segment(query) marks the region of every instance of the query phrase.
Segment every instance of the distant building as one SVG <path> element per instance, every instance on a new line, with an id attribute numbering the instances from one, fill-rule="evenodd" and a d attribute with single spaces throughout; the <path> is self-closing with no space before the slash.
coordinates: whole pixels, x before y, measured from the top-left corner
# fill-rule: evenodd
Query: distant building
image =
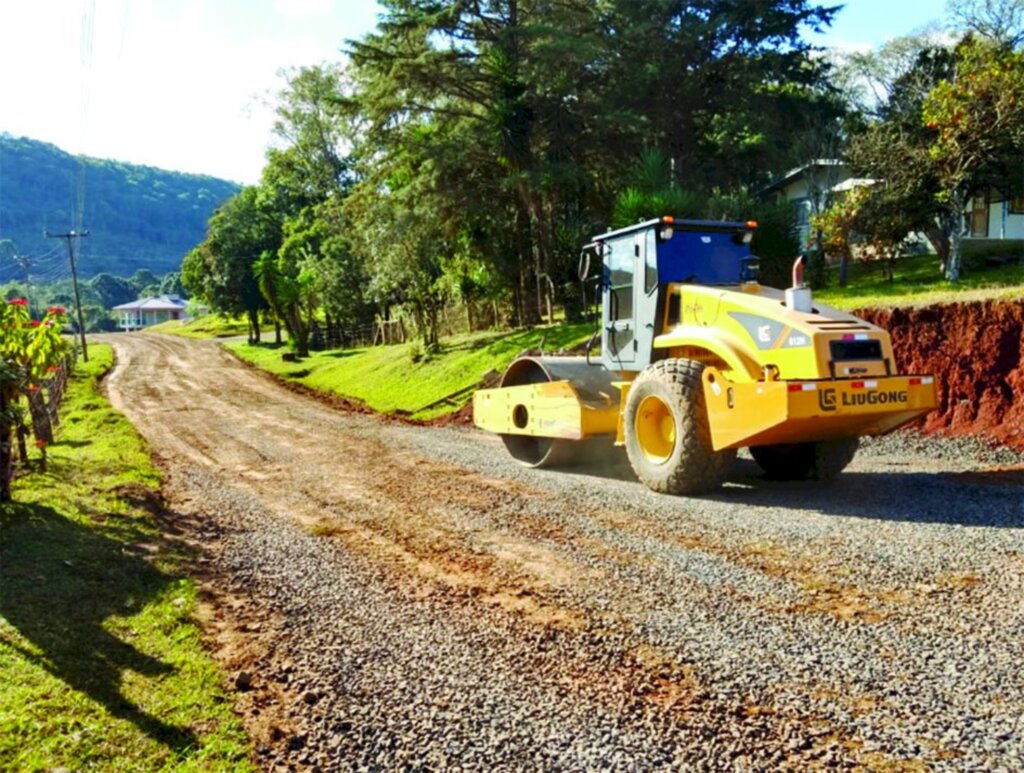
<path id="1" fill-rule="evenodd" d="M 854 188 L 876 184 L 874 180 L 854 177 L 850 166 L 842 159 L 816 159 L 790 171 L 760 191 L 761 195 L 793 203 L 797 214 L 796 233 L 803 245 L 809 241 L 811 217 L 823 211 L 835 200 Z M 964 235 L 965 242 L 975 248 L 997 248 L 1010 249 L 1024 255 L 1024 196 L 1009 197 L 993 189 L 974 193 L 965 213 L 968 229 Z M 913 234 L 909 243 L 925 244 L 925 237 L 921 234 Z"/>
<path id="2" fill-rule="evenodd" d="M 164 296 L 146 298 L 116 306 L 112 310 L 120 314 L 118 325 L 119 329 L 129 332 L 170 320 L 180 320 L 186 318 L 187 302 L 176 295 L 162 295 Z"/>
<path id="3" fill-rule="evenodd" d="M 1024 196 L 1007 196 L 994 188 L 976 193 L 969 206 L 969 238 L 977 240 L 1024 240 Z"/>
<path id="4" fill-rule="evenodd" d="M 792 170 L 760 191 L 761 196 L 775 195 L 778 199 L 792 203 L 796 211 L 795 234 L 802 244 L 808 244 L 811 218 L 827 209 L 836 196 L 860 186 L 873 185 L 875 180 L 854 178 L 848 164 L 841 159 L 814 159 Z"/>

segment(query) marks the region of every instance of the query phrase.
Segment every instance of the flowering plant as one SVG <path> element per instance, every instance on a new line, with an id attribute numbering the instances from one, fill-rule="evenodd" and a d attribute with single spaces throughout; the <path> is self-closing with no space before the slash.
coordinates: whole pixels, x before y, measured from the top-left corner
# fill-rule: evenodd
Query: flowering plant
<path id="1" fill-rule="evenodd" d="M 28 300 L 17 298 L 0 305 L 0 501 L 10 500 L 10 483 L 13 473 L 12 435 L 15 427 L 21 425 L 23 414 L 21 398 L 26 396 L 31 407 L 41 401 L 40 384 L 55 371 L 68 348 L 67 342 L 59 334 L 66 321 L 64 310 L 58 307 L 48 309 L 42 320 L 32 320 L 29 313 Z"/>

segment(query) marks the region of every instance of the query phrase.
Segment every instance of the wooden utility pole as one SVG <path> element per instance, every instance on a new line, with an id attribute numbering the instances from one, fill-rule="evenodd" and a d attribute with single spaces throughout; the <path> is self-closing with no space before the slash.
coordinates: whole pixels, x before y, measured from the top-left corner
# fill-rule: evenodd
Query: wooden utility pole
<path id="1" fill-rule="evenodd" d="M 90 236 L 87 230 L 81 231 L 72 230 L 62 234 L 55 234 L 45 230 L 44 235 L 48 238 L 62 238 L 66 240 L 74 293 L 80 337 L 82 347 L 83 361 L 88 362 L 87 346 L 83 314 L 81 304 L 74 251 L 73 240 Z"/>

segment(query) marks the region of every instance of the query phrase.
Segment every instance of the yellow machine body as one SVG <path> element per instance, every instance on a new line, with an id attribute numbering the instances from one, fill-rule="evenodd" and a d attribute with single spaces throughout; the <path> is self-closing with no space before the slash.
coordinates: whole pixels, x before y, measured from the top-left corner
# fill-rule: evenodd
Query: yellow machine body
<path id="1" fill-rule="evenodd" d="M 502 384 L 511 382 L 515 385 L 477 391 L 474 395 L 474 421 L 477 426 L 496 433 L 578 440 L 591 436 L 616 433 L 621 398 L 612 380 L 612 375 L 602 368 L 588 365 L 583 357 L 537 357 L 518 359 L 506 372 Z"/>
<path id="2" fill-rule="evenodd" d="M 765 368 L 770 367 L 776 378 L 804 380 L 894 376 L 891 341 L 886 331 L 850 314 L 814 301 L 811 313 L 787 308 L 783 291 L 757 284 L 728 288 L 681 284 L 667 286 L 667 296 L 660 334 L 654 338 L 654 350 L 668 350 L 671 356 L 693 355 L 698 359 L 713 356 L 726 378 L 739 382 L 765 379 Z M 838 362 L 831 352 L 832 342 L 844 343 L 875 342 L 877 351 L 863 360 L 844 359 Z"/>
<path id="3" fill-rule="evenodd" d="M 883 434 L 921 416 L 936 405 L 934 378 L 927 376 L 917 377 L 905 376 L 871 379 L 815 381 L 774 381 L 739 383 L 729 382 L 714 367 L 705 369 L 703 376 L 705 398 L 709 411 L 712 443 L 715 450 L 753 446 L 796 443 Z"/>
<path id="4" fill-rule="evenodd" d="M 703 385 L 714 449 L 807 442 L 885 433 L 917 418 L 937 406 L 936 386 L 932 377 L 895 374 L 889 333 L 852 315 L 815 302 L 810 312 L 797 311 L 785 305 L 784 292 L 754 284 L 726 288 L 670 283 L 654 343 L 654 359 L 683 358 L 704 362 Z M 538 357 L 516 360 L 499 388 L 480 390 L 474 395 L 474 421 L 477 426 L 501 434 L 579 440 L 596 435 L 615 434 L 618 444 L 623 442 L 622 416 L 634 372 L 615 373 L 583 359 Z"/>

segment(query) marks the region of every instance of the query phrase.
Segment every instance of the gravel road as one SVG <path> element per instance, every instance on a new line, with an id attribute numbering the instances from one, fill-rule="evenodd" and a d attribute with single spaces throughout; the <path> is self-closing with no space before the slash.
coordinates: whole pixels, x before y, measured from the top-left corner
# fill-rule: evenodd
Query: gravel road
<path id="1" fill-rule="evenodd" d="M 494 437 L 460 428 L 423 428 L 341 412 L 276 385 L 209 342 L 136 334 L 112 337 L 118 364 L 106 383 L 110 396 L 152 445 L 167 472 L 168 529 L 200 549 L 194 566 L 210 598 L 204 614 L 211 641 L 237 687 L 237 704 L 256 743 L 258 764 L 267 769 L 740 769 L 1024 769 L 1024 457 L 966 440 L 940 440 L 907 433 L 867 443 L 847 473 L 827 484 L 766 482 L 750 460 L 740 460 L 727 487 L 704 499 L 674 498 L 650 493 L 619 465 L 558 473 L 518 468 Z"/>

